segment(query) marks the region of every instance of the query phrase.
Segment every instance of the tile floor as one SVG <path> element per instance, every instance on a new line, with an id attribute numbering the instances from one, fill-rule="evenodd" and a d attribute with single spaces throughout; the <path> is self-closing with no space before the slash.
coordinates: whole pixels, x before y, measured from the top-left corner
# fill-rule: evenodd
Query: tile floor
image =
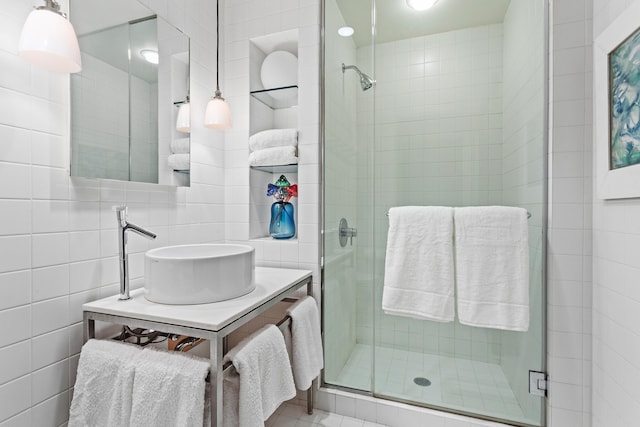
<path id="1" fill-rule="evenodd" d="M 419 353 L 382 347 L 378 347 L 376 353 L 376 394 L 417 402 L 500 418 L 521 421 L 528 421 L 519 405 L 499 364 L 494 364 L 450 357 Z M 336 384 L 364 390 L 369 390 L 371 379 L 371 346 L 358 344 L 337 379 Z M 432 383 L 428 386 L 419 386 L 413 381 L 417 377 L 424 377 Z"/>
<path id="2" fill-rule="evenodd" d="M 308 415 L 305 407 L 291 403 L 283 403 L 276 411 L 265 423 L 265 427 L 314 427 L 318 426 L 337 427 L 385 427 L 385 425 L 365 421 L 358 419 L 316 409 L 312 415 Z"/>

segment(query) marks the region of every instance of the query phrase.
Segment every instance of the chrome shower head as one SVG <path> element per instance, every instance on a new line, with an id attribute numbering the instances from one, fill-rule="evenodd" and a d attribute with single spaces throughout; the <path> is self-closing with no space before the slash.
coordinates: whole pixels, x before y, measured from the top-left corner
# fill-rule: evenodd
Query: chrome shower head
<path id="1" fill-rule="evenodd" d="M 370 89 L 375 84 L 375 80 L 366 74 L 360 71 L 358 67 L 354 65 L 345 65 L 343 62 L 342 67 L 343 74 L 347 69 L 354 69 L 359 76 L 361 87 L 363 91 Z"/>

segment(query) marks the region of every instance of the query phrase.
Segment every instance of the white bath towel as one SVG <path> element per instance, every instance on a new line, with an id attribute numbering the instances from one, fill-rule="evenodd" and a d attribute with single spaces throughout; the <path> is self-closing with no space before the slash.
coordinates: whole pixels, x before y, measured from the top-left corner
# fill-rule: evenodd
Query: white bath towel
<path id="1" fill-rule="evenodd" d="M 209 371 L 210 361 L 181 353 L 145 348 L 135 360 L 135 373 L 133 387 L 131 418 L 130 425 L 138 427 L 176 427 L 181 426 L 185 427 L 202 426 L 204 417 L 205 380 Z"/>
<path id="2" fill-rule="evenodd" d="M 389 209 L 389 226 L 386 255 L 382 308 L 388 314 L 411 317 L 442 322 L 448 322 L 454 319 L 453 214 L 453 208 L 434 206 L 404 206 Z"/>
<path id="3" fill-rule="evenodd" d="M 170 148 L 172 153 L 177 154 L 190 154 L 190 138 L 179 138 L 171 141 Z"/>
<path id="4" fill-rule="evenodd" d="M 249 156 L 249 166 L 265 166 L 280 165 L 297 164 L 298 160 L 296 147 L 292 146 L 284 146 L 278 147 L 268 148 L 252 152 Z"/>
<path id="5" fill-rule="evenodd" d="M 173 154 L 169 155 L 168 160 L 168 165 L 174 170 L 190 170 L 190 154 L 186 154 Z"/>
<path id="6" fill-rule="evenodd" d="M 315 299 L 310 296 L 306 296 L 295 303 L 287 309 L 287 313 L 291 318 L 291 356 L 293 375 L 297 390 L 307 390 L 312 384 L 313 379 L 319 376 L 320 372 L 323 367 L 323 353 L 320 323 L 320 318 Z"/>
<path id="7" fill-rule="evenodd" d="M 251 151 L 256 151 L 269 148 L 284 146 L 297 146 L 298 140 L 298 131 L 294 128 L 289 128 L 285 129 L 273 129 L 262 131 L 250 136 L 249 141 L 249 147 Z"/>
<path id="8" fill-rule="evenodd" d="M 517 331 L 527 331 L 529 323 L 529 267 L 527 211 L 521 208 L 498 206 L 455 208 L 454 220 L 455 226 L 457 301 L 459 321 L 467 325 Z"/>
<path id="9" fill-rule="evenodd" d="M 134 378 L 135 358 L 142 352 L 138 346 L 107 340 L 96 340 L 92 339 L 86 342 L 81 350 L 73 396 L 70 409 L 68 426 L 73 427 L 100 426 L 129 426 Z"/>
<path id="10" fill-rule="evenodd" d="M 238 425 L 244 427 L 264 426 L 264 422 L 277 408 L 281 403 L 294 397 L 296 392 L 290 364 L 283 336 L 275 325 L 267 325 L 243 340 L 225 355 L 224 361 L 231 361 L 239 376 L 238 399 Z M 225 397 L 224 410 L 232 410 L 236 405 Z M 225 386 L 225 393 L 233 388 Z"/>

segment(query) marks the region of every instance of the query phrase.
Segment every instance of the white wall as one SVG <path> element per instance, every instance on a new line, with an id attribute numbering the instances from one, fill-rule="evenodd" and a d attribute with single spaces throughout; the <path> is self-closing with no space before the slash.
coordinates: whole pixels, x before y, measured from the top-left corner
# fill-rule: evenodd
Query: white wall
<path id="1" fill-rule="evenodd" d="M 551 380 L 548 404 L 548 422 L 551 427 L 578 426 L 591 426 L 591 416 L 591 201 L 592 195 L 591 174 L 591 2 L 580 0 L 557 0 L 552 3 L 551 73 L 551 111 L 548 184 L 549 188 L 548 248 L 547 263 L 547 352 L 548 372 Z"/>
<path id="2" fill-rule="evenodd" d="M 320 54 L 319 27 L 320 5 L 319 0 L 280 1 L 272 0 L 234 0 L 222 5 L 224 12 L 222 45 L 224 49 L 224 67 L 220 68 L 224 75 L 224 83 L 221 87 L 223 96 L 229 103 L 232 113 L 233 128 L 225 134 L 225 186 L 224 210 L 226 219 L 225 234 L 227 241 L 249 244 L 256 248 L 256 264 L 262 266 L 313 269 L 315 285 L 319 287 L 319 202 L 320 198 L 319 79 Z M 280 241 L 269 238 L 252 238 L 250 224 L 251 210 L 257 207 L 251 203 L 251 194 L 262 193 L 267 207 L 266 185 L 256 184 L 258 188 L 251 187 L 248 160 L 249 151 L 248 142 L 251 128 L 250 105 L 250 39 L 291 30 L 298 30 L 298 87 L 298 124 L 299 128 L 298 145 L 299 165 L 297 179 L 299 194 L 297 201 L 297 239 Z M 272 183 L 278 178 L 278 174 L 270 179 Z"/>
<path id="3" fill-rule="evenodd" d="M 69 77 L 53 74 L 31 67 L 16 56 L 21 28 L 34 3 L 30 0 L 4 1 L 0 13 L 0 211 L 0 323 L 4 332 L 0 335 L 0 426 L 57 426 L 65 423 L 82 338 L 81 303 L 117 292 L 118 274 L 116 223 L 112 205 L 128 204 L 132 221 L 157 233 L 159 238 L 152 243 L 132 235 L 129 245 L 133 284 L 138 286 L 143 273 L 142 254 L 149 247 L 178 243 L 224 241 L 224 158 L 222 133 L 203 129 L 201 115 L 194 113 L 192 187 L 181 188 L 70 178 L 68 172 Z M 171 19 L 192 36 L 192 103 L 195 111 L 203 111 L 215 81 L 215 25 L 215 3 L 204 0 L 190 0 L 186 2 L 165 2 L 158 14 Z M 61 9 L 69 10 L 65 0 Z"/>
<path id="4" fill-rule="evenodd" d="M 637 425 L 640 414 L 640 392 L 638 386 L 640 376 L 640 199 L 604 201 L 594 196 L 593 205 L 593 370 L 593 426 L 626 426 Z M 595 40 L 609 25 L 615 25 L 615 20 L 625 12 L 625 8 L 631 5 L 637 6 L 638 0 L 594 0 L 593 5 L 593 36 Z M 594 145 L 606 143 L 602 141 L 594 141 Z M 586 113 L 592 114 L 589 108 Z"/>

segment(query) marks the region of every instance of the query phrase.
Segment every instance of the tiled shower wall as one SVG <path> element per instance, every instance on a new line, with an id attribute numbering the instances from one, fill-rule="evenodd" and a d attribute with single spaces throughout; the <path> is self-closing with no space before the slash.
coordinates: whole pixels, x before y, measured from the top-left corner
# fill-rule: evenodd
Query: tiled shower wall
<path id="1" fill-rule="evenodd" d="M 411 205 L 439 205 L 458 206 L 484 204 L 500 204 L 502 199 L 502 57 L 503 33 L 502 23 L 376 45 L 375 58 L 376 69 L 375 132 L 375 259 L 376 293 L 375 304 L 376 342 L 382 346 L 496 362 L 500 355 L 499 332 L 469 327 L 454 323 L 427 322 L 383 314 L 380 305 L 387 227 L 386 211 L 392 206 Z M 371 317 L 363 310 L 371 310 L 370 304 L 358 305 L 358 319 L 366 323 L 358 325 L 358 343 L 371 343 Z M 372 101 L 370 93 L 359 93 L 359 129 L 366 127 Z M 360 269 L 358 300 L 370 302 L 372 290 L 367 270 Z M 358 137 L 359 158 L 368 159 L 372 142 L 363 131 Z M 371 48 L 363 47 L 358 50 L 358 63 L 366 73 L 371 67 Z M 357 223 L 365 230 L 371 227 L 371 212 L 363 209 Z M 369 194 L 370 182 L 362 181 L 359 190 Z"/>
<path id="2" fill-rule="evenodd" d="M 356 121 L 356 94 L 359 89 L 359 83 L 355 72 L 342 73 L 341 64 L 355 64 L 356 48 L 353 39 L 338 36 L 337 29 L 345 24 L 335 0 L 325 2 L 325 46 L 332 46 L 326 50 L 325 63 L 325 105 L 329 106 L 325 113 L 325 170 L 324 175 L 325 203 L 324 287 L 325 307 L 331 307 L 324 319 L 324 329 L 332 332 L 325 334 L 326 359 L 325 364 L 325 380 L 332 383 L 340 373 L 356 343 L 356 262 L 355 247 L 368 233 L 356 223 L 356 205 L 360 195 L 355 187 L 360 160 L 357 156 Z M 339 246 L 338 226 L 341 218 L 345 218 L 351 227 L 358 227 L 358 236 L 344 247 Z"/>
<path id="3" fill-rule="evenodd" d="M 0 323 L 3 329 L 0 339 L 0 426 L 60 426 L 67 420 L 71 386 L 74 382 L 78 356 L 82 342 L 82 302 L 117 293 L 118 276 L 116 223 L 112 205 L 128 204 L 132 221 L 157 233 L 158 239 L 152 242 L 132 236 L 129 243 L 131 270 L 135 285 L 139 285 L 143 267 L 143 252 L 154 245 L 224 241 L 224 169 L 223 134 L 203 128 L 201 114 L 194 114 L 192 138 L 193 159 L 190 189 L 71 178 L 68 173 L 69 77 L 33 68 L 16 56 L 21 27 L 34 4 L 31 0 L 3 1 L 0 13 L 0 181 Z M 209 1 L 161 2 L 150 0 L 157 7 L 158 15 L 169 19 L 191 36 L 192 72 L 192 104 L 194 111 L 203 111 L 215 83 L 215 27 L 215 4 Z M 68 10 L 67 1 L 61 1 L 62 10 Z"/>

